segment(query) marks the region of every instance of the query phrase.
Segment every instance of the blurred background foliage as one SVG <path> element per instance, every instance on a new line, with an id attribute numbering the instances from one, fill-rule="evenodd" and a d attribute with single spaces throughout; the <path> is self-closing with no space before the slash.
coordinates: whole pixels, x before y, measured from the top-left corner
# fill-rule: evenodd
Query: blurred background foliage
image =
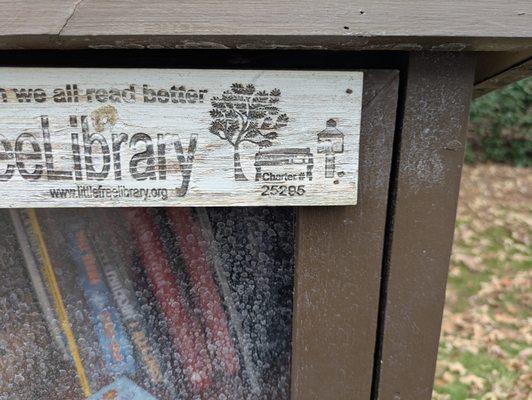
<path id="1" fill-rule="evenodd" d="M 466 157 L 468 164 L 463 169 L 453 249 L 451 260 L 433 396 L 433 400 L 532 400 L 532 168 L 532 77 L 478 98 L 472 103 Z"/>
<path id="2" fill-rule="evenodd" d="M 472 164 L 482 162 L 490 162 L 503 163 L 519 167 L 532 166 L 532 77 L 517 82 L 502 89 L 493 92 L 477 99 L 471 104 L 470 113 L 470 121 L 466 151 L 466 162 Z"/>

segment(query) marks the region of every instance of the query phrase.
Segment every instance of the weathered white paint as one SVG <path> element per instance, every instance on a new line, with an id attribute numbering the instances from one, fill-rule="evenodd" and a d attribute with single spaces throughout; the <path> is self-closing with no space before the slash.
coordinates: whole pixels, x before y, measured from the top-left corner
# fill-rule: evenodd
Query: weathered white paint
<path id="1" fill-rule="evenodd" d="M 508 2 L 497 0 L 323 0 L 310 2 L 306 0 L 224 0 L 206 0 L 180 1 L 177 8 L 175 0 L 129 0 L 125 1 L 93 0 L 0 0 L 0 49 L 126 48 L 135 49 L 164 48 L 301 49 L 390 50 L 504 51 L 529 50 L 532 31 L 532 2 L 528 0 L 512 0 Z"/>
<path id="2" fill-rule="evenodd" d="M 0 207 L 165 206 L 308 205 L 341 205 L 356 204 L 362 84 L 362 73 L 350 71 L 305 71 L 113 69 L 0 68 Z M 238 147 L 242 173 L 235 167 L 234 148 Z M 230 96 L 224 101 L 218 100 L 225 91 Z M 293 160 L 293 164 L 282 164 L 287 159 Z M 191 180 L 186 185 L 188 172 Z"/>

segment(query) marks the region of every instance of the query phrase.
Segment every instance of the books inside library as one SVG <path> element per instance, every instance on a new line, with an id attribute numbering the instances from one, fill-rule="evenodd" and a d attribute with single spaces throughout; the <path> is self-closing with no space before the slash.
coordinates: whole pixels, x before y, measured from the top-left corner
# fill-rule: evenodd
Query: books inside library
<path id="1" fill-rule="evenodd" d="M 284 399 L 289 398 L 294 252 L 294 213 L 292 208 L 140 208 L 36 209 L 1 210 L 0 221 L 3 231 L 0 243 L 0 400 L 93 399 L 97 400 Z"/>

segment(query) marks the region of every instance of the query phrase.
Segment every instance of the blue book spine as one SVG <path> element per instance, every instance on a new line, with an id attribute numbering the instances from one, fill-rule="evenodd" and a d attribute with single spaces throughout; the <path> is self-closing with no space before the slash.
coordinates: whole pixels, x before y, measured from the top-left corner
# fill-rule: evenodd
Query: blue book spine
<path id="1" fill-rule="evenodd" d="M 120 320 L 119 315 L 112 301 L 102 273 L 98 265 L 97 256 L 86 232 L 83 226 L 70 225 L 66 234 L 70 253 L 79 273 L 84 297 L 88 305 L 90 317 L 102 351 L 104 363 L 110 374 L 116 376 L 135 373 L 136 367 L 132 345 Z"/>

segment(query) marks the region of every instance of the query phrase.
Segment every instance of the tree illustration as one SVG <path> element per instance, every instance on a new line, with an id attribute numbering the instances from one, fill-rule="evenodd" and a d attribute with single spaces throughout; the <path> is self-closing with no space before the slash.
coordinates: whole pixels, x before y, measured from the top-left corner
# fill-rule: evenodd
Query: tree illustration
<path id="1" fill-rule="evenodd" d="M 213 120 L 210 127 L 210 132 L 233 146 L 234 150 L 234 178 L 238 181 L 247 181 L 242 169 L 239 148 L 242 143 L 246 142 L 254 144 L 262 148 L 271 146 L 273 141 L 278 137 L 278 130 L 286 126 L 289 119 L 286 114 L 281 113 L 277 105 L 281 94 L 280 89 L 274 89 L 269 92 L 265 91 L 257 91 L 253 84 L 244 85 L 239 83 L 234 83 L 229 90 L 224 91 L 220 97 L 212 97 L 211 102 L 213 109 L 209 112 Z"/>

